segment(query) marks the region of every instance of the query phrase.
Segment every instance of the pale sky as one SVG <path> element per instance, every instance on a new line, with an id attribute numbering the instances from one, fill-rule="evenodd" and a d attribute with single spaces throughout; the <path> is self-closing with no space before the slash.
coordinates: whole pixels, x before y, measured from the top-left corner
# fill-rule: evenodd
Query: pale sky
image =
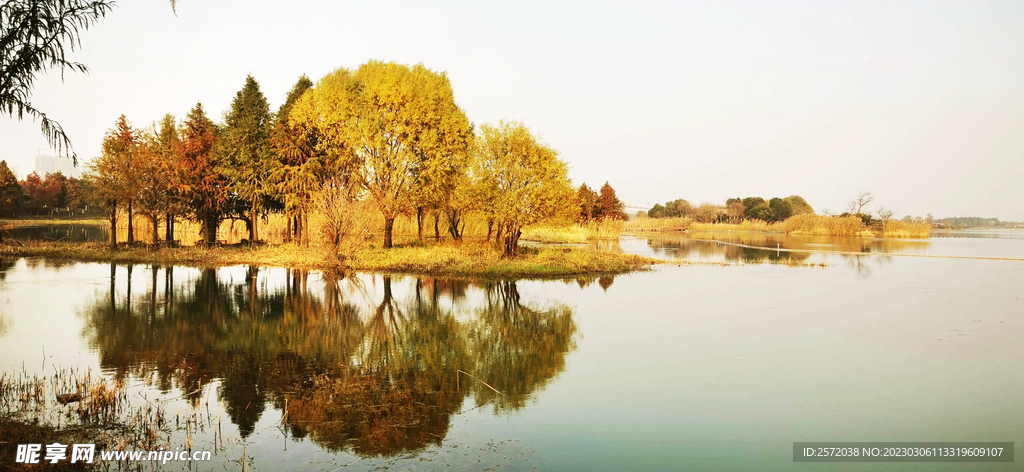
<path id="1" fill-rule="evenodd" d="M 274 111 L 303 72 L 315 81 L 338 67 L 355 68 L 370 59 L 420 64 L 449 74 L 457 100 L 473 123 L 521 120 L 568 161 L 573 182 L 598 186 L 608 180 L 627 204 L 646 206 L 676 198 L 722 203 L 727 197 L 803 195 L 816 210 L 840 211 L 859 190 L 868 189 L 897 215 L 977 216 L 1024 221 L 1024 1 L 842 1 L 508 2 L 270 1 L 180 0 L 176 17 L 166 0 L 125 0 L 82 37 L 82 48 L 71 56 L 91 68 L 90 75 L 68 73 L 63 84 L 55 72 L 37 81 L 32 103 L 64 125 L 82 159 L 98 155 L 102 137 L 122 112 L 137 126 L 145 126 L 169 112 L 181 119 L 199 100 L 218 121 L 249 73 L 255 76 Z M 0 118 L 0 155 L 22 176 L 32 170 L 37 149 L 49 152 L 36 123 Z"/>

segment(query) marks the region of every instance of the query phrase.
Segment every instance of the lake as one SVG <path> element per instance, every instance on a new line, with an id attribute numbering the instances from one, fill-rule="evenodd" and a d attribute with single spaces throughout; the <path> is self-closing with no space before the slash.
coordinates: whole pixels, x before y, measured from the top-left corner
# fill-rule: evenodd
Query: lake
<path id="1" fill-rule="evenodd" d="M 625 236 L 611 248 L 684 262 L 629 275 L 549 281 L 496 281 L 359 274 L 337 276 L 275 268 L 241 267 L 206 269 L 7 259 L 0 266 L 0 371 L 50 374 L 66 367 L 123 380 L 134 404 L 161 403 L 169 418 L 205 417 L 191 439 L 194 449 L 215 451 L 213 463 L 191 464 L 199 470 L 238 470 L 243 453 L 254 470 L 441 470 L 1019 470 L 1013 463 L 812 464 L 792 462 L 793 441 L 1009 441 L 1024 445 L 1024 349 L 1024 261 L 928 257 L 935 256 L 1024 258 L 1024 238 L 933 238 L 913 241 L 785 237 L 777 234 L 680 234 Z M 168 445 L 183 445 L 185 432 L 172 432 Z"/>

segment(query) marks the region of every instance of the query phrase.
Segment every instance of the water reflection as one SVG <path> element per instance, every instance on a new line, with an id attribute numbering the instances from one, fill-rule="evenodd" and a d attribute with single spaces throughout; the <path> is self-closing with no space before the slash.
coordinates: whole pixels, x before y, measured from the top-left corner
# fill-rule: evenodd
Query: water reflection
<path id="1" fill-rule="evenodd" d="M 70 242 L 107 242 L 109 230 L 100 226 L 85 224 L 53 224 L 49 225 L 36 225 L 6 228 L 4 231 L 6 236 L 21 240 L 63 241 Z"/>
<path id="2" fill-rule="evenodd" d="M 497 413 L 517 410 L 565 368 L 565 355 L 575 349 L 576 326 L 571 308 L 561 303 L 525 303 L 515 281 L 485 282 L 462 280 L 331 275 L 283 269 L 270 275 L 255 267 L 232 270 L 196 270 L 154 266 L 111 266 L 109 284 L 80 313 L 85 322 L 84 335 L 99 354 L 101 366 L 118 378 L 137 377 L 166 393 L 177 388 L 196 405 L 205 385 L 218 378 L 225 413 L 246 438 L 269 407 L 282 412 L 289 436 L 297 440 L 307 437 L 329 451 L 347 450 L 364 456 L 386 456 L 442 443 L 453 415 L 461 410 L 466 398 Z M 146 279 L 144 294 L 132 293 L 133 279 L 138 292 L 140 276 Z"/>
<path id="3" fill-rule="evenodd" d="M 885 253 L 923 253 L 930 247 L 930 241 L 918 240 L 818 236 L 797 236 L 767 233 L 710 233 L 690 232 L 686 233 L 665 233 L 646 236 L 647 246 L 657 255 L 698 260 L 712 260 L 739 261 L 750 263 L 781 263 L 804 264 L 812 255 L 812 251 L 848 253 L 847 257 L 856 266 L 863 266 L 858 255 L 849 253 L 858 253 L 866 255 Z M 802 252 L 789 252 L 791 249 Z"/>

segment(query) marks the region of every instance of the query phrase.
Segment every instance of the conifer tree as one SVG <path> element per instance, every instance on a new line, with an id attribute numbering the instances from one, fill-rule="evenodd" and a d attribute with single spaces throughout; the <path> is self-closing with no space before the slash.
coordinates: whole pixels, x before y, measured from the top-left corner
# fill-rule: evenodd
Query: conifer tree
<path id="1" fill-rule="evenodd" d="M 583 182 L 577 191 L 576 200 L 579 210 L 577 217 L 577 222 L 582 223 L 586 223 L 596 217 L 595 211 L 598 203 L 598 194 Z"/>
<path id="2" fill-rule="evenodd" d="M 273 186 L 270 179 L 276 164 L 270 143 L 271 116 L 268 103 L 252 75 L 246 77 L 245 85 L 236 95 L 226 116 L 223 134 L 223 147 L 227 159 L 225 173 L 231 183 L 231 189 L 240 199 L 248 203 L 249 240 L 253 243 L 258 242 L 258 218 L 264 206 L 264 200 L 272 194 Z"/>
<path id="3" fill-rule="evenodd" d="M 624 204 L 618 199 L 614 190 L 607 181 L 601 188 L 598 203 L 599 207 L 598 212 L 598 219 L 604 219 L 608 218 L 622 220 L 626 220 L 626 215 L 623 210 Z"/>
<path id="4" fill-rule="evenodd" d="M 10 169 L 5 160 L 0 162 L 0 216 L 5 217 L 12 217 L 20 210 L 24 194 L 15 174 Z"/>
<path id="5" fill-rule="evenodd" d="M 134 178 L 133 173 L 136 159 L 137 143 L 135 133 L 125 116 L 121 115 L 112 129 L 107 132 L 103 139 L 101 155 L 90 164 L 90 169 L 87 179 L 93 189 L 92 198 L 97 205 L 104 209 L 105 214 L 110 223 L 110 241 L 112 248 L 117 246 L 117 224 L 118 209 L 122 207 L 128 208 L 129 225 L 128 242 L 134 243 L 131 203 L 135 197 Z"/>
<path id="6" fill-rule="evenodd" d="M 278 185 L 278 192 L 282 197 L 286 214 L 289 219 L 289 236 L 294 235 L 298 238 L 300 244 L 308 244 L 309 240 L 306 229 L 312 196 L 319 187 L 323 179 L 322 173 L 323 167 L 316 148 L 317 137 L 316 128 L 296 122 L 290 118 L 292 109 L 302 96 L 313 87 L 312 81 L 303 74 L 287 95 L 284 103 L 278 110 L 271 138 L 279 163 L 273 179 Z"/>
<path id="7" fill-rule="evenodd" d="M 207 116 L 200 102 L 191 110 L 182 127 L 179 157 L 181 161 L 176 186 L 193 217 L 200 222 L 205 243 L 209 245 L 216 243 L 217 230 L 228 200 L 228 180 L 222 173 L 214 148 L 217 140 L 217 127 Z"/>
<path id="8" fill-rule="evenodd" d="M 156 154 L 159 165 L 157 169 L 165 174 L 167 181 L 167 188 L 163 201 L 163 207 L 165 218 L 165 241 L 169 244 L 174 244 L 174 228 L 176 216 L 183 214 L 186 210 L 180 191 L 176 184 L 179 175 L 181 144 L 179 133 L 174 116 L 167 113 L 161 120 L 157 128 L 156 145 Z"/>

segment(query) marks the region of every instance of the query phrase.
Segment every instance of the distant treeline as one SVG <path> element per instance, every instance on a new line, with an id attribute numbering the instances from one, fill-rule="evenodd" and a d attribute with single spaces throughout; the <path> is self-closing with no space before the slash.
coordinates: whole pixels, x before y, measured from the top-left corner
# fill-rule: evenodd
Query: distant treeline
<path id="1" fill-rule="evenodd" d="M 1022 224 L 1018 222 L 1004 222 L 996 218 L 966 217 L 946 217 L 948 218 L 934 219 L 933 224 L 938 227 L 943 227 L 955 229 L 980 228 L 1005 228 L 1020 227 Z"/>
<path id="2" fill-rule="evenodd" d="M 761 197 L 733 198 L 727 199 L 724 206 L 710 203 L 703 203 L 698 206 L 691 205 L 687 200 L 679 199 L 667 202 L 663 205 L 657 203 L 647 212 L 638 212 L 637 216 L 645 216 L 653 218 L 665 218 L 686 217 L 702 223 L 737 223 L 750 219 L 771 222 L 783 221 L 792 216 L 802 214 L 814 212 L 813 208 L 801 196 L 794 195 L 784 198 L 775 197 L 767 200 Z"/>
<path id="3" fill-rule="evenodd" d="M 9 217 L 25 215 L 59 215 L 82 214 L 89 208 L 88 189 L 85 182 L 80 179 L 65 176 L 60 172 L 45 174 L 44 178 L 35 172 L 31 173 L 23 180 L 19 181 L 5 161 L 0 161 L 0 217 Z"/>

